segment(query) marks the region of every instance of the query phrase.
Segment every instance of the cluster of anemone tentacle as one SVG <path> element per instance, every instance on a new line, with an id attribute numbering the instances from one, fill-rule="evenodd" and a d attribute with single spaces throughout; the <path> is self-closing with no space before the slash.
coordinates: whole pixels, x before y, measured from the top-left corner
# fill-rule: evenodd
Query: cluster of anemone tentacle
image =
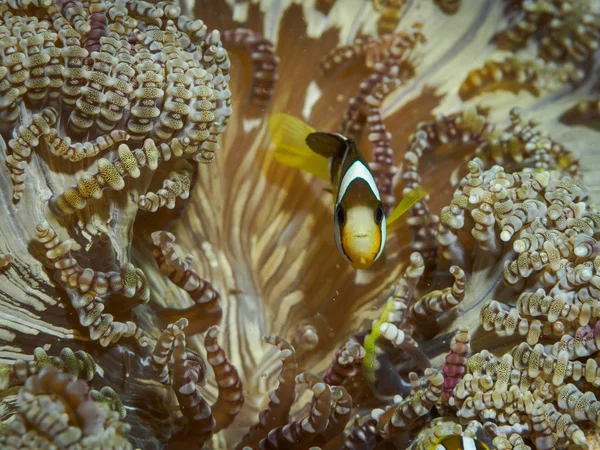
<path id="1" fill-rule="evenodd" d="M 496 356 L 484 349 L 466 360 L 464 375 L 454 388 L 448 403 L 458 417 L 493 424 L 489 429 L 497 448 L 511 448 L 519 435 L 539 449 L 561 448 L 586 444 L 584 431 L 597 422 L 578 399 L 585 397 L 591 403 L 596 399 L 589 387 L 600 385 L 600 370 L 593 356 L 595 349 L 594 330 L 597 325 L 595 311 L 600 305 L 596 283 L 598 263 L 597 243 L 594 237 L 600 228 L 599 211 L 590 204 L 585 188 L 576 181 L 555 171 L 532 170 L 510 173 L 498 165 L 484 171 L 482 161 L 475 160 L 469 166 L 470 172 L 459 185 L 451 205 L 442 210 L 438 239 L 443 254 L 450 260 L 473 266 L 472 257 L 462 246 L 457 234 L 461 230 L 470 231 L 480 250 L 495 259 L 503 269 L 503 281 L 514 295 L 493 296 L 481 304 L 480 323 L 484 331 L 504 337 L 521 336 L 522 342 L 503 355 Z"/>
<path id="2" fill-rule="evenodd" d="M 496 35 L 494 41 L 500 51 L 511 51 L 510 55 L 489 58 L 482 66 L 470 71 L 460 86 L 459 93 L 464 100 L 486 92 L 502 90 L 515 92 L 526 90 L 538 97 L 544 91 L 555 92 L 570 84 L 581 85 L 586 78 L 594 74 L 591 62 L 600 44 L 600 14 L 593 2 L 586 0 L 520 0 L 509 2 L 504 10 L 508 25 Z M 595 111 L 594 102 L 584 102 L 567 114 L 566 120 L 574 121 Z M 532 57 L 525 48 L 533 41 L 537 50 L 537 56 Z"/>
<path id="3" fill-rule="evenodd" d="M 205 385 L 207 368 L 206 363 L 202 357 L 187 348 L 185 330 L 189 323 L 186 319 L 180 319 L 166 327 L 158 338 L 151 357 L 152 364 L 156 377 L 161 383 L 171 386 L 185 420 L 185 427 L 171 438 L 172 443 L 193 441 L 199 449 L 214 434 L 230 425 L 238 414 L 244 401 L 242 384 L 236 369 L 226 356 L 224 351 L 217 341 L 219 327 L 213 326 L 207 330 L 204 340 L 206 358 L 212 367 L 218 388 L 218 398 L 212 406 L 205 400 L 199 388 Z"/>
<path id="4" fill-rule="evenodd" d="M 0 54 L 3 63 L 0 72 L 0 130 L 7 163 L 14 185 L 13 197 L 16 202 L 22 198 L 27 174 L 27 166 L 33 152 L 56 155 L 75 162 L 104 153 L 109 155 L 98 160 L 91 172 L 83 174 L 76 185 L 53 198 L 51 203 L 60 212 L 68 214 L 85 207 L 89 199 L 99 199 L 104 189 L 123 190 L 125 177 L 139 178 L 142 169 L 154 171 L 164 162 L 172 158 L 211 162 L 218 147 L 218 137 L 224 130 L 231 112 L 229 81 L 230 62 L 217 31 L 209 31 L 201 19 L 191 20 L 181 14 L 179 7 L 164 1 L 154 4 L 146 2 L 95 0 L 84 3 L 69 1 L 42 0 L 35 2 L 21 0 L 2 3 L 0 10 Z M 162 205 L 172 206 L 171 196 L 185 196 L 188 189 L 170 189 L 168 182 L 162 192 L 140 199 L 141 206 L 153 210 Z M 183 169 L 170 177 L 177 180 L 190 178 Z M 29 114 L 19 114 L 25 108 Z"/>
<path id="5" fill-rule="evenodd" d="M 509 26 L 498 34 L 497 43 L 501 48 L 512 49 L 524 47 L 529 39 L 534 38 L 539 40 L 539 52 L 541 57 L 549 61 L 555 61 L 560 63 L 571 62 L 581 67 L 585 66 L 598 45 L 600 38 L 600 16 L 592 3 L 587 0 L 566 1 L 562 0 L 519 0 L 507 6 L 509 14 Z"/>
<path id="6" fill-rule="evenodd" d="M 104 302 L 107 297 L 118 294 L 127 299 L 123 306 L 130 309 L 149 300 L 150 293 L 145 274 L 138 268 L 129 263 L 124 264 L 119 271 L 97 271 L 89 267 L 83 268 L 71 254 L 72 240 L 61 241 L 54 229 L 50 227 L 48 223 L 42 222 L 36 228 L 36 238 L 46 249 L 45 255 L 53 268 L 57 269 L 60 282 L 67 291 L 71 299 L 71 303 L 78 315 L 80 324 L 89 329 L 91 339 L 98 342 L 103 346 L 115 343 L 123 337 L 133 337 L 139 340 L 143 346 L 147 344 L 147 336 L 133 321 L 119 322 L 110 314 L 104 313 L 105 306 Z"/>
<path id="7" fill-rule="evenodd" d="M 552 92 L 560 90 L 569 81 L 581 81 L 585 73 L 573 63 L 560 64 L 553 61 L 546 61 L 541 58 L 529 59 L 512 55 L 499 59 L 489 59 L 482 66 L 470 71 L 459 87 L 459 94 L 464 101 L 487 92 L 502 90 L 516 93 L 524 89 L 537 97 L 544 91 Z"/>
<path id="8" fill-rule="evenodd" d="M 96 371 L 96 364 L 89 354 L 82 351 L 73 352 L 68 347 L 62 350 L 59 357 L 50 356 L 41 348 L 36 348 L 33 361 L 16 360 L 12 365 L 0 365 L 0 385 L 4 388 L 11 386 L 18 387 L 16 402 L 16 410 L 9 420 L 0 423 L 0 444 L 5 448 L 60 448 L 79 449 L 110 448 L 126 450 L 133 448 L 126 437 L 131 427 L 122 421 L 126 416 L 126 410 L 114 390 L 107 386 L 98 391 L 89 389 L 87 382 L 91 381 Z"/>

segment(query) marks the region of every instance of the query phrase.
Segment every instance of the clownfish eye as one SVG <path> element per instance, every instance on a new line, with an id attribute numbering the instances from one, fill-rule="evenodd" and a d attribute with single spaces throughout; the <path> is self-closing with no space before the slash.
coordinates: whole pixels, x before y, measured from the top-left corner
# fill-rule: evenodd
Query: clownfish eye
<path id="1" fill-rule="evenodd" d="M 345 218 L 345 213 L 341 205 L 340 204 L 337 208 L 336 212 L 336 216 L 338 223 L 340 226 L 344 224 L 345 222 L 346 216 Z"/>
<path id="2" fill-rule="evenodd" d="M 384 216 L 384 212 L 382 207 L 380 206 L 376 209 L 375 214 L 375 220 L 377 224 L 378 225 L 380 225 L 382 223 Z"/>

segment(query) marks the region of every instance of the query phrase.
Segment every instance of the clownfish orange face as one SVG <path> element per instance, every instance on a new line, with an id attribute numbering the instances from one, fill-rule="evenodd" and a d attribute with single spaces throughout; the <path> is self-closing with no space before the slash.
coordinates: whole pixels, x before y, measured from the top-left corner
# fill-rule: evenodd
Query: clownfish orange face
<path id="1" fill-rule="evenodd" d="M 356 269 L 366 269 L 377 259 L 382 249 L 383 245 L 382 235 L 386 232 L 381 230 L 385 225 L 383 218 L 383 209 L 379 206 L 375 212 L 369 206 L 360 204 L 349 207 L 345 212 L 342 205 L 338 205 L 335 218 L 336 226 L 339 230 L 340 239 L 338 245 L 339 249 L 349 260 Z"/>

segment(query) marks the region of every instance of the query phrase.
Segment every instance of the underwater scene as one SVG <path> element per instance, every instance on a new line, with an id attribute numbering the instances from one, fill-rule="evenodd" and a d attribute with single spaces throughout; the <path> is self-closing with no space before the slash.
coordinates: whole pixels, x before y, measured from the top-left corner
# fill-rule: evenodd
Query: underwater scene
<path id="1" fill-rule="evenodd" d="M 600 92 L 600 0 L 0 0 L 0 449 L 415 450 L 600 450 Z"/>

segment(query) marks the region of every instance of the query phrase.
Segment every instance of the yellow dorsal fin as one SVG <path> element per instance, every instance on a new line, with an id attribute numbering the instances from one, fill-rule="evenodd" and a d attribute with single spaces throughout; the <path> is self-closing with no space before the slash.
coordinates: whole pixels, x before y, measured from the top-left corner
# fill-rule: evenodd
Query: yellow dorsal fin
<path id="1" fill-rule="evenodd" d="M 428 194 L 419 187 L 416 187 L 410 191 L 404 196 L 400 202 L 394 209 L 389 216 L 386 221 L 386 225 L 388 232 L 396 228 L 399 223 L 399 219 L 417 203 L 427 196 Z"/>
<path id="2" fill-rule="evenodd" d="M 293 116 L 282 113 L 276 113 L 269 118 L 269 127 L 272 140 L 276 146 L 274 156 L 276 160 L 283 164 L 303 170 L 313 174 L 325 180 L 329 181 L 329 162 L 327 158 L 319 155 L 311 150 L 306 143 L 306 137 L 315 131 L 311 126 Z"/>

